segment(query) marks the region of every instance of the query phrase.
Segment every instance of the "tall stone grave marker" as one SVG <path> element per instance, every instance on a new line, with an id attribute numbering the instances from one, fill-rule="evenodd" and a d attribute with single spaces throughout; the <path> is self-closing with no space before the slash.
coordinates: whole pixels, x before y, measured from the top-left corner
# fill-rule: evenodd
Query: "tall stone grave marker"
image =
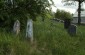
<path id="1" fill-rule="evenodd" d="M 32 43 L 33 41 L 33 23 L 32 19 L 28 19 L 27 23 L 26 34 L 26 38 L 28 38 Z"/>
<path id="2" fill-rule="evenodd" d="M 19 20 L 16 20 L 13 27 L 13 31 L 17 36 L 19 34 L 20 30 L 20 24 Z"/>
<path id="3" fill-rule="evenodd" d="M 68 29 L 68 33 L 71 35 L 76 35 L 77 30 L 76 32 L 76 30 L 77 26 L 73 24 L 71 24 Z"/>

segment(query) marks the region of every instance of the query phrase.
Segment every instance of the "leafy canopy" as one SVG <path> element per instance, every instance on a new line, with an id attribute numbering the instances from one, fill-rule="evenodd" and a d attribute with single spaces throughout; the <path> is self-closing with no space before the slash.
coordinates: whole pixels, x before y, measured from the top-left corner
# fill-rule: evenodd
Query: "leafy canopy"
<path id="1" fill-rule="evenodd" d="M 8 26 L 9 24 L 9 27 L 11 23 L 11 26 L 16 19 L 20 20 L 21 24 L 26 23 L 28 17 L 33 18 L 31 19 L 36 20 L 36 17 L 40 15 L 41 16 L 45 16 L 50 9 L 50 6 L 53 4 L 52 0 L 50 0 L 52 3 L 51 5 L 49 2 L 49 0 L 4 0 L 0 0 L 0 24 L 3 24 L 6 26 L 7 25 Z M 49 9 L 47 9 L 48 7 Z M 3 26 L 4 25 L 2 25 L 2 26 Z"/>
<path id="2" fill-rule="evenodd" d="M 73 18 L 71 14 L 68 12 L 61 10 L 58 9 L 55 14 L 55 18 L 62 19 L 62 20 L 67 19 L 72 19 Z"/>
<path id="3" fill-rule="evenodd" d="M 48 0 L 0 0 L 0 14 L 3 14 L 1 15 L 2 17 L 4 12 L 7 16 L 19 17 L 23 16 L 21 17 L 26 17 L 26 15 L 29 15 L 30 17 L 34 17 L 34 18 L 38 15 L 42 15 L 42 14 L 47 12 L 49 10 L 45 8 L 47 7 L 50 8 L 50 4 L 51 5 Z M 53 0 L 49 0 L 51 1 Z"/>

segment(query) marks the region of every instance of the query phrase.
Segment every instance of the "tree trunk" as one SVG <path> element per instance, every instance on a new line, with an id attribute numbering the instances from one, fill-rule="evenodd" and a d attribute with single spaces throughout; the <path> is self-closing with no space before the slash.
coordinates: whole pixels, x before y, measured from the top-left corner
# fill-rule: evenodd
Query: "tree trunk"
<path id="1" fill-rule="evenodd" d="M 78 25 L 82 24 L 81 23 L 81 1 L 79 0 L 78 6 L 79 4 L 78 9 Z"/>

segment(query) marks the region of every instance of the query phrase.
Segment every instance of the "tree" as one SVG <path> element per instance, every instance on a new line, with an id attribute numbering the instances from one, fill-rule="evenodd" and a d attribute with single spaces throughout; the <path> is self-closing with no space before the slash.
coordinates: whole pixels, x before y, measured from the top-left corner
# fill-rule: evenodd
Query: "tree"
<path id="1" fill-rule="evenodd" d="M 69 1 L 77 1 L 78 3 L 78 23 L 80 26 L 81 22 L 81 5 L 83 1 L 84 3 L 85 0 L 63 0 L 64 2 Z"/>
<path id="2" fill-rule="evenodd" d="M 58 9 L 55 14 L 55 18 L 62 19 L 60 20 L 70 19 L 71 21 L 72 17 L 73 19 L 72 14 L 70 14 L 70 13 L 63 10 L 60 10 Z"/>
<path id="3" fill-rule="evenodd" d="M 64 20 L 64 28 L 67 29 L 68 29 L 71 24 L 71 21 L 73 17 L 71 16 L 73 15 L 68 12 L 61 10 L 57 10 L 55 14 L 55 18 L 57 18 L 63 20 Z"/>
<path id="4" fill-rule="evenodd" d="M 21 24 L 22 22 L 23 24 L 22 20 L 23 21 L 26 22 L 27 18 L 29 17 L 33 19 L 34 20 L 36 20 L 36 18 L 38 15 L 42 16 L 43 14 L 43 16 L 50 10 L 45 8 L 50 8 L 50 4 L 51 6 L 53 3 L 52 0 L 50 0 L 52 3 L 52 4 L 49 3 L 49 0 L 4 0 L 0 0 L 0 22 L 1 20 L 0 24 L 1 22 L 5 24 L 6 24 L 6 25 L 3 26 L 6 26 L 7 24 L 7 22 L 9 26 L 9 24 L 12 24 L 14 20 L 18 19 L 21 20 Z"/>

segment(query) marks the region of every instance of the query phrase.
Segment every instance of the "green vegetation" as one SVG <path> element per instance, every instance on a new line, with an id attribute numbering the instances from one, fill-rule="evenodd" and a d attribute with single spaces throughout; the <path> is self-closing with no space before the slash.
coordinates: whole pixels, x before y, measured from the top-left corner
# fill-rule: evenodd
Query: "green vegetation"
<path id="1" fill-rule="evenodd" d="M 85 55 L 85 26 L 78 26 L 77 29 L 77 35 L 73 36 L 70 36 L 64 28 L 63 25 L 63 23 L 61 23 L 49 20 L 45 20 L 43 23 L 41 20 L 37 20 L 39 21 L 34 22 L 34 43 L 32 45 L 29 43 L 30 42 L 26 40 L 25 35 L 25 31 L 22 32 L 18 35 L 20 36 L 15 36 L 14 34 L 9 32 L 10 33 L 5 32 L 5 30 L 1 30 L 0 28 L 1 31 L 0 32 L 0 55 L 10 55 L 8 54 L 15 55 Z"/>
<path id="2" fill-rule="evenodd" d="M 44 16 L 48 16 L 46 15 L 49 14 L 51 10 L 50 7 L 53 3 L 53 2 L 52 1 L 52 0 L 47 1 L 49 0 L 0 0 L 0 27 L 4 27 L 12 29 L 10 28 L 14 27 L 12 26 L 17 19 L 19 20 L 22 25 L 21 24 L 22 29 L 24 27 L 26 23 L 28 18 L 30 18 L 34 20 L 36 20 L 37 16 L 41 16 L 45 18 Z M 52 4 L 50 4 L 49 1 L 52 2 Z M 49 9 L 46 9 L 47 8 Z"/>
<path id="3" fill-rule="evenodd" d="M 27 51 L 31 48 L 29 48 L 29 44 L 25 41 L 24 40 L 22 41 L 20 36 L 15 36 L 14 34 L 5 32 L 6 31 L 0 31 L 0 55 L 11 55 L 9 54 L 14 55 L 28 55 L 29 52 Z"/>
<path id="4" fill-rule="evenodd" d="M 62 19 L 62 20 L 67 19 L 68 19 L 72 20 L 73 18 L 71 13 L 70 15 L 70 13 L 63 10 L 60 10 L 58 8 L 55 14 L 55 18 Z"/>
<path id="5" fill-rule="evenodd" d="M 76 2 L 75 1 L 78 2 L 78 6 L 77 4 L 78 8 L 78 25 L 82 24 L 81 23 L 81 8 L 82 10 L 81 6 L 83 5 L 81 5 L 84 1 L 85 3 L 85 0 L 63 0 L 63 2 L 67 2 L 66 5 L 74 5 L 72 4 Z M 74 2 L 69 3 L 68 1 L 72 1 Z"/>

